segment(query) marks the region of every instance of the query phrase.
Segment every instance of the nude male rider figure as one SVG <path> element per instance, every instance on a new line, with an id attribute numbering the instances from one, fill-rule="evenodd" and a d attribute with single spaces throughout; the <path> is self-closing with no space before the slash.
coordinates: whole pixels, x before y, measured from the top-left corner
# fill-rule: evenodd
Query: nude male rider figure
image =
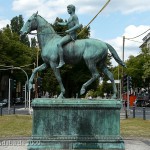
<path id="1" fill-rule="evenodd" d="M 57 45 L 59 49 L 59 56 L 60 60 L 59 65 L 55 68 L 59 68 L 61 67 L 65 64 L 63 56 L 63 49 L 62 47 L 63 45 L 68 43 L 73 40 L 76 40 L 77 36 L 76 34 L 76 30 L 82 26 L 79 23 L 79 21 L 77 15 L 75 13 L 75 6 L 71 4 L 72 5 L 68 5 L 67 8 L 67 10 L 70 15 L 70 16 L 67 22 L 55 22 L 59 25 L 65 26 L 66 25 L 68 26 L 68 30 L 64 31 L 67 33 L 69 33 L 61 39 Z"/>

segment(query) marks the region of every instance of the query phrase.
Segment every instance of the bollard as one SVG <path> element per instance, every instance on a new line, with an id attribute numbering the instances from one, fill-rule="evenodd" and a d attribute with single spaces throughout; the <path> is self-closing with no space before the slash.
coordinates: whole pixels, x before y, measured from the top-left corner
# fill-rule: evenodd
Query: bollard
<path id="1" fill-rule="evenodd" d="M 133 106 L 133 118 L 135 118 L 135 106 Z"/>
<path id="2" fill-rule="evenodd" d="M 15 103 L 13 109 L 13 114 L 15 114 Z"/>
<path id="3" fill-rule="evenodd" d="M 143 107 L 143 120 L 146 120 L 145 107 Z"/>
<path id="4" fill-rule="evenodd" d="M 0 113 L 2 117 L 2 111 L 3 107 L 1 105 L 1 110 Z"/>
<path id="5" fill-rule="evenodd" d="M 128 119 L 128 112 L 126 107 L 125 109 L 126 119 Z"/>

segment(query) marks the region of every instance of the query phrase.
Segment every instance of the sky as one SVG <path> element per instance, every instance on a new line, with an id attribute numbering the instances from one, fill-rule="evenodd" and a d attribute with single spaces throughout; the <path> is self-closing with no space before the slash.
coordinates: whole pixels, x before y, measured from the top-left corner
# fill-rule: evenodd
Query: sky
<path id="1" fill-rule="evenodd" d="M 148 30 L 148 32 L 137 38 L 133 39 L 134 41 L 125 40 L 124 60 L 128 59 L 130 55 L 136 56 L 141 52 L 139 47 L 142 43 L 143 37 L 147 35 L 150 31 L 150 16 L 149 18 L 150 10 L 150 5 L 149 0 L 110 0 L 109 4 L 105 8 L 94 20 L 90 25 L 91 38 L 99 39 L 112 45 L 116 50 L 121 59 L 122 59 L 123 40 L 123 36 L 130 38 L 135 37 L 143 33 Z M 79 19 L 80 24 L 86 26 L 91 20 L 95 16 L 108 0 L 50 0 L 0 0 L 0 29 L 6 26 L 6 24 L 10 24 L 10 21 L 13 17 L 21 15 L 23 16 L 25 23 L 29 17 L 34 13 L 38 11 L 38 13 L 43 17 L 50 23 L 54 23 L 56 17 L 68 20 L 69 16 L 67 12 L 67 5 L 72 4 L 76 6 L 76 13 Z M 114 66 L 117 64 L 113 58 L 112 62 Z"/>

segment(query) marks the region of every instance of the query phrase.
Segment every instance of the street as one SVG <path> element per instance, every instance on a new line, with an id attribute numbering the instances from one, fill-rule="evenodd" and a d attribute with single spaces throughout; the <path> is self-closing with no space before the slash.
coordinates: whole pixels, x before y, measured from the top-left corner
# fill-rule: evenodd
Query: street
<path id="1" fill-rule="evenodd" d="M 10 108 L 10 116 L 11 114 L 22 114 L 22 115 L 28 115 L 29 114 L 29 109 L 28 108 L 25 108 L 25 106 L 24 105 L 16 105 L 14 110 L 14 106 L 11 106 L 11 108 Z M 2 115 L 8 115 L 9 113 L 8 113 L 8 107 L 4 107 L 2 108 Z M 0 110 L 0 115 L 1 115 L 1 110 Z M 1 108 L 0 108 L 1 109 Z"/>
<path id="2" fill-rule="evenodd" d="M 16 105 L 15 108 L 15 114 L 29 115 L 27 114 L 29 114 L 29 110 L 27 107 L 26 110 L 24 105 Z M 143 118 L 143 107 L 135 107 L 135 118 Z M 150 107 L 145 107 L 145 114 L 146 120 L 150 120 Z M 2 107 L 2 115 L 8 115 L 8 107 L 4 107 L 3 109 Z M 130 113 L 129 118 L 133 118 L 133 109 L 134 108 L 130 107 L 130 111 L 129 111 Z M 14 107 L 13 105 L 10 109 L 10 115 L 13 114 L 14 114 Z M 0 114 L 1 116 L 1 111 Z M 31 110 L 32 112 L 32 109 Z"/>
<path id="3" fill-rule="evenodd" d="M 135 107 L 135 118 L 143 118 L 143 107 Z M 145 107 L 145 114 L 146 120 L 150 120 L 150 107 Z M 133 118 L 133 109 L 134 108 L 130 107 L 130 116 L 128 117 Z"/>

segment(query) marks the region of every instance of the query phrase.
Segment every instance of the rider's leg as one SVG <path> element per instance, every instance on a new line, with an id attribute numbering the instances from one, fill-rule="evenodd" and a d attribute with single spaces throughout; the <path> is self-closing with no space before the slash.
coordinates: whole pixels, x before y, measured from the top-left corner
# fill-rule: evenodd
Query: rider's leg
<path id="1" fill-rule="evenodd" d="M 55 68 L 60 68 L 61 67 L 65 64 L 63 56 L 63 52 L 62 45 L 60 43 L 57 45 L 59 49 L 59 56 L 60 60 L 59 65 Z"/>
<path id="2" fill-rule="evenodd" d="M 61 67 L 65 64 L 63 56 L 63 50 L 62 46 L 67 43 L 71 41 L 71 37 L 68 35 L 64 37 L 63 37 L 59 43 L 58 42 L 57 46 L 59 50 L 59 56 L 60 60 L 59 65 L 55 68 L 60 68 Z"/>

